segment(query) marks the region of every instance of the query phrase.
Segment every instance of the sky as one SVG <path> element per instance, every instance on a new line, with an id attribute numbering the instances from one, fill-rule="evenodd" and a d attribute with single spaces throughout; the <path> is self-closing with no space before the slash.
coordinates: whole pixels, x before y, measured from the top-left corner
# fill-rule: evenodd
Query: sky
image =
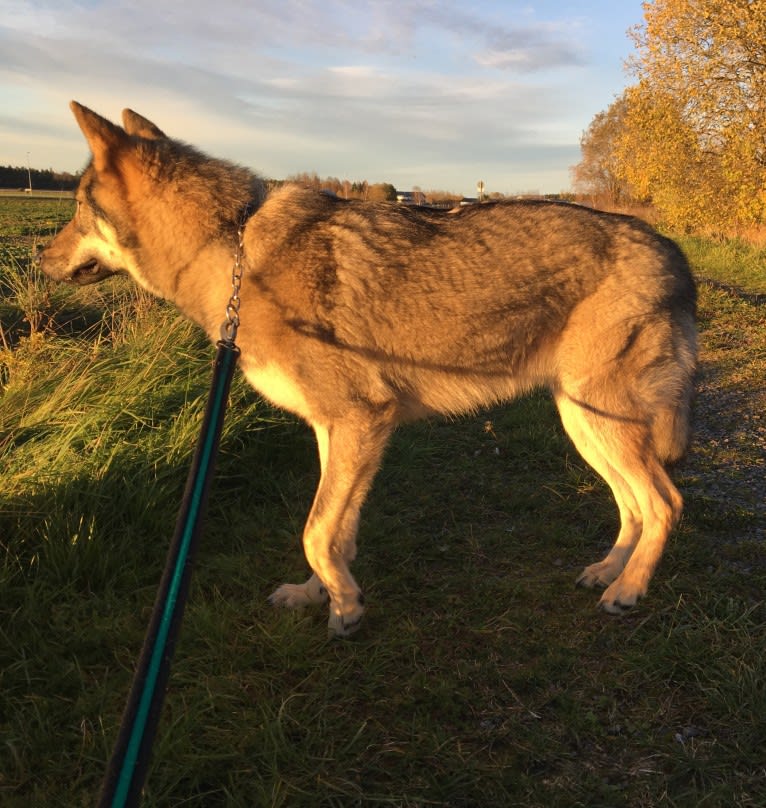
<path id="1" fill-rule="evenodd" d="M 390 182 L 400 189 L 443 190 L 474 197 L 479 179 L 488 193 L 556 193 L 571 188 L 570 167 L 580 161 L 579 139 L 597 112 L 605 109 L 631 80 L 623 65 L 634 49 L 626 30 L 642 21 L 642 0 L 273 0 L 0 0 L 0 164 L 75 172 L 88 161 L 87 147 L 67 105 L 72 98 L 118 123 L 122 108 L 129 107 L 154 121 L 164 131 L 213 155 L 244 164 L 266 177 L 280 179 L 302 172 L 370 182 Z"/>

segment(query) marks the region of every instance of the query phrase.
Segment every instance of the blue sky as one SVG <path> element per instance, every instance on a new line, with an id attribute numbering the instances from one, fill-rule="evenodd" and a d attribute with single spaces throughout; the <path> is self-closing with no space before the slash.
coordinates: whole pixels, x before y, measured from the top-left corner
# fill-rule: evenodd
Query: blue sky
<path id="1" fill-rule="evenodd" d="M 562 191 L 570 186 L 569 167 L 579 160 L 579 137 L 596 113 L 606 108 L 629 82 L 622 65 L 633 49 L 626 30 L 642 21 L 641 0 L 516 0 L 473 2 L 462 0 L 23 0 L 0 0 L 0 164 L 26 165 L 28 154 L 32 167 L 76 171 L 87 161 L 87 149 L 67 106 L 72 97 L 115 121 L 127 105 L 155 121 L 163 130 L 212 154 L 248 165 L 266 177 L 281 178 L 304 170 L 351 180 L 388 181 L 403 190 L 416 186 L 475 195 L 477 180 L 485 180 L 487 192 Z"/>

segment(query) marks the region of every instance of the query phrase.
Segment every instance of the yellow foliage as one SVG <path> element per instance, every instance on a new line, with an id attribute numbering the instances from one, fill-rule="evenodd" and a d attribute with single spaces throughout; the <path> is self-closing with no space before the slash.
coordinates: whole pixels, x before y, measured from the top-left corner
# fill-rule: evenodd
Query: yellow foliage
<path id="1" fill-rule="evenodd" d="M 766 0 L 656 0 L 644 4 L 644 24 L 631 31 L 638 52 L 628 65 L 639 81 L 618 100 L 622 106 L 621 127 L 612 142 L 614 173 L 640 199 L 650 198 L 673 227 L 723 233 L 762 223 L 766 217 Z"/>
<path id="2" fill-rule="evenodd" d="M 570 169 L 575 190 L 590 195 L 593 200 L 610 207 L 620 205 L 627 195 L 627 187 L 625 181 L 619 174 L 619 166 L 615 150 L 615 145 L 624 128 L 625 99 L 618 99 L 605 111 L 597 114 L 582 137 L 580 143 L 582 155 L 582 161 Z"/>

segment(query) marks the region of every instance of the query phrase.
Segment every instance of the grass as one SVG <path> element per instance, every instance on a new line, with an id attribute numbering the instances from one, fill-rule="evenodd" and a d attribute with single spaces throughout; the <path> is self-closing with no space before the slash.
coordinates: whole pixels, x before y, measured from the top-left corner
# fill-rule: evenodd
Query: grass
<path id="1" fill-rule="evenodd" d="M 698 273 L 706 278 L 741 289 L 752 295 L 766 295 L 766 248 L 753 246 L 744 241 L 736 239 L 721 241 L 717 241 L 695 236 L 683 236 L 676 239 L 682 247 Z"/>
<path id="2" fill-rule="evenodd" d="M 206 527 L 145 794 L 146 806 L 757 806 L 766 803 L 766 632 L 763 488 L 744 494 L 763 457 L 754 441 L 757 407 L 745 411 L 737 390 L 759 401 L 766 357 L 762 308 L 752 298 L 701 285 L 702 393 L 699 429 L 705 437 L 676 473 L 688 501 L 684 520 L 672 538 L 647 600 L 623 620 L 596 611 L 597 595 L 572 586 L 579 569 L 603 554 L 617 526 L 609 492 L 574 453 L 546 396 L 538 395 L 474 418 L 420 423 L 398 431 L 364 512 L 356 571 L 370 607 L 364 628 L 351 642 L 327 641 L 324 612 L 275 612 L 264 599 L 277 584 L 306 575 L 299 537 L 318 474 L 312 437 L 304 426 L 270 408 L 236 378 Z M 0 805 L 9 806 L 92 805 L 116 733 L 178 508 L 210 377 L 212 347 L 171 309 L 117 281 L 65 294 L 41 280 L 43 316 L 32 330 L 24 298 L 7 296 L 0 311 L 8 345 L 1 350 L 0 437 Z M 0 277 L 13 286 L 27 271 L 23 250 L 68 216 L 20 225 L 33 200 L 0 200 L 5 252 Z M 757 294 L 758 278 L 729 267 L 720 281 Z M 715 431 L 722 415 L 729 443 Z"/>
<path id="3" fill-rule="evenodd" d="M 28 334 L 36 334 L 43 328 L 49 315 L 53 297 L 60 296 L 60 291 L 53 289 L 30 264 L 30 258 L 39 244 L 48 240 L 71 215 L 74 209 L 74 199 L 61 197 L 25 197 L 18 198 L 0 195 L 0 347 L 7 351 L 15 342 L 14 338 L 26 329 Z"/>

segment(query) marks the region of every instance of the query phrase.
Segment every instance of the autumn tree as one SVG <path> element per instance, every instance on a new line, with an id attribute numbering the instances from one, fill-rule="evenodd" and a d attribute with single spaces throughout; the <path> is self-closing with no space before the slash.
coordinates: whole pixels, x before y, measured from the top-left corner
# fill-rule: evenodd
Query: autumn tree
<path id="1" fill-rule="evenodd" d="M 632 67 L 640 82 L 629 90 L 626 122 L 618 152 L 627 175 L 635 180 L 641 175 L 655 202 L 673 224 L 696 229 L 727 231 L 762 221 L 766 210 L 766 0 L 657 0 L 644 4 L 645 24 L 632 32 L 638 51 Z"/>
<path id="2" fill-rule="evenodd" d="M 617 135 L 612 142 L 610 154 L 615 175 L 637 196 L 650 198 L 671 225 L 688 229 L 727 232 L 765 221 L 766 215 L 766 0 L 656 0 L 644 4 L 644 24 L 631 31 L 638 51 L 628 67 L 639 81 L 625 91 Z"/>
<path id="3" fill-rule="evenodd" d="M 396 189 L 391 183 L 377 183 L 369 186 L 367 194 L 367 199 L 370 201 L 396 201 Z"/>
<path id="4" fill-rule="evenodd" d="M 573 184 L 576 191 L 590 196 L 593 203 L 602 206 L 616 206 L 624 202 L 629 195 L 628 187 L 625 179 L 620 176 L 616 153 L 616 142 L 622 131 L 626 104 L 625 97 L 621 96 L 605 111 L 598 113 L 582 136 L 580 143 L 582 157 L 581 162 L 571 168 Z"/>

